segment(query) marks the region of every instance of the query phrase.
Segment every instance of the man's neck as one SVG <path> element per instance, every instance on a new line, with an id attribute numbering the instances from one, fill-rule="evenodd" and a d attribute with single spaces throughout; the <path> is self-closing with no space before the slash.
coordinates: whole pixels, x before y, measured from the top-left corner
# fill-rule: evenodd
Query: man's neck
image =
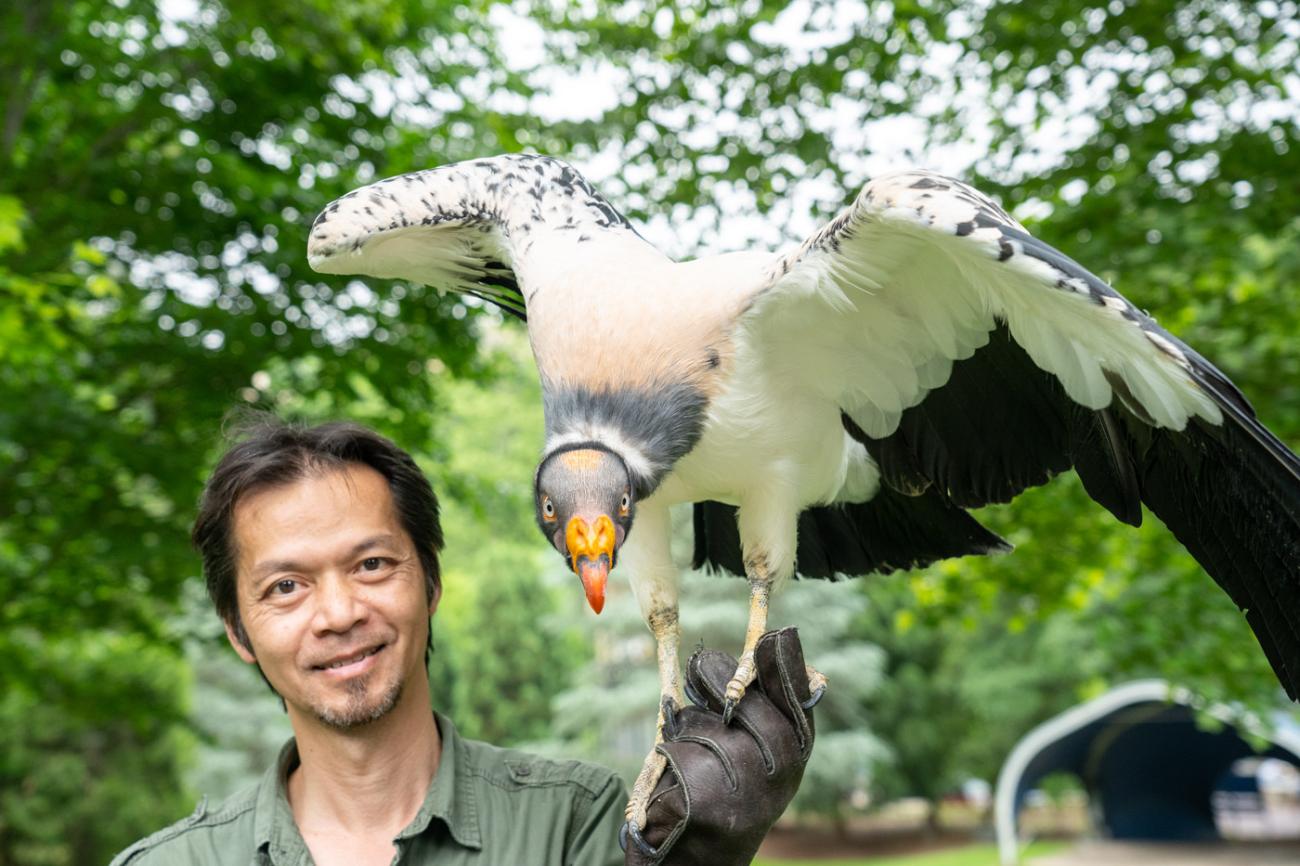
<path id="1" fill-rule="evenodd" d="M 427 688 L 411 688 L 385 717 L 355 730 L 341 731 L 290 710 L 301 764 L 288 780 L 288 794 L 295 820 L 306 839 L 319 832 L 331 835 L 344 834 L 355 838 L 380 836 L 389 841 L 411 822 L 421 806 L 438 767 L 441 751 L 440 735 L 430 709 Z"/>

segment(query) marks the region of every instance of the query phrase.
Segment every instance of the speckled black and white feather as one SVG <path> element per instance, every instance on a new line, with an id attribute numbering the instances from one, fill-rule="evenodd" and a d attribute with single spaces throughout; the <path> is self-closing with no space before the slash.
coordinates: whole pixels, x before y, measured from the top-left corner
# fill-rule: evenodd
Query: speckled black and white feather
<path id="1" fill-rule="evenodd" d="M 1115 393 L 1131 408 L 1159 425 L 1181 430 L 1192 416 L 1218 424 L 1222 412 L 1214 399 L 1195 383 L 1199 376 L 1213 377 L 1238 397 L 1226 378 L 1092 273 L 1058 251 L 1035 238 L 993 201 L 961 182 L 928 172 L 910 171 L 880 177 L 866 185 L 855 202 L 793 253 L 779 258 L 768 273 L 773 291 L 790 295 L 822 293 L 822 301 L 838 308 L 855 307 L 869 317 L 894 314 L 893 344 L 907 343 L 905 366 L 913 366 L 921 381 L 916 386 L 904 375 L 901 401 L 868 400 L 854 416 L 873 436 L 888 433 L 903 410 L 928 394 L 928 382 L 945 380 L 948 366 L 981 346 L 996 322 L 1004 322 L 1039 367 L 1057 376 L 1072 399 L 1094 410 L 1107 407 Z M 854 301 L 878 292 L 878 303 Z M 848 293 L 840 300 L 827 294 Z"/>
<path id="2" fill-rule="evenodd" d="M 419 281 L 445 289 L 482 297 L 523 318 L 531 282 L 538 282 L 537 271 L 546 265 L 552 247 L 563 238 L 581 245 L 608 233 L 635 233 L 629 222 L 566 163 L 544 156 L 513 154 L 458 163 L 385 179 L 349 193 L 329 205 L 314 221 L 309 238 L 309 259 L 313 267 L 325 273 L 354 273 Z"/>

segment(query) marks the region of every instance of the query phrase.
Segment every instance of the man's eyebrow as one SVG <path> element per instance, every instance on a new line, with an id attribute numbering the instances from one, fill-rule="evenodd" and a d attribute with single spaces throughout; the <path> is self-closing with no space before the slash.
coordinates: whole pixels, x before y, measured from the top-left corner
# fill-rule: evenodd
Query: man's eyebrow
<path id="1" fill-rule="evenodd" d="M 349 557 L 354 557 L 372 548 L 386 546 L 392 548 L 396 548 L 400 546 L 397 537 L 389 533 L 383 533 L 365 539 L 355 544 L 349 553 Z"/>
<path id="2" fill-rule="evenodd" d="M 250 570 L 255 582 L 262 580 L 273 574 L 281 572 L 291 572 L 307 570 L 307 566 L 294 560 L 284 559 L 276 559 L 260 562 Z M 346 558 L 352 558 L 375 547 L 385 547 L 396 548 L 400 546 L 397 537 L 390 533 L 383 533 L 361 540 L 346 553 Z"/>
<path id="3" fill-rule="evenodd" d="M 266 560 L 253 567 L 251 572 L 255 582 L 272 574 L 280 572 L 295 572 L 305 570 L 306 566 L 293 560 Z"/>

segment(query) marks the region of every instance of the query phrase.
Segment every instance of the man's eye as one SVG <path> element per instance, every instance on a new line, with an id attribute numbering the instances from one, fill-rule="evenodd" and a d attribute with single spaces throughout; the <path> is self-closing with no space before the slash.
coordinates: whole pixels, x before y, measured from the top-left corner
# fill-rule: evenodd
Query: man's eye
<path id="1" fill-rule="evenodd" d="M 286 595 L 294 592 L 297 587 L 297 582 L 290 579 L 285 579 L 276 582 L 271 590 L 275 594 Z"/>
<path id="2" fill-rule="evenodd" d="M 379 557 L 371 557 L 362 561 L 361 565 L 363 570 L 370 571 L 378 570 L 384 562 L 384 559 Z"/>

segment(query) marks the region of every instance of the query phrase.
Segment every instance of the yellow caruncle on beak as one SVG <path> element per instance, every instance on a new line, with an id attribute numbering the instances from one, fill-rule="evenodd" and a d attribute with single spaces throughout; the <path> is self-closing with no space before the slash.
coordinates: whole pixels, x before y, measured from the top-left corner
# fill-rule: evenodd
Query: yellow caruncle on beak
<path id="1" fill-rule="evenodd" d="M 591 524 L 579 516 L 572 517 L 567 523 L 565 537 L 572 567 L 582 581 L 588 602 L 597 615 L 603 609 L 607 576 L 613 561 L 616 535 L 615 527 L 608 515 L 601 515 Z"/>

